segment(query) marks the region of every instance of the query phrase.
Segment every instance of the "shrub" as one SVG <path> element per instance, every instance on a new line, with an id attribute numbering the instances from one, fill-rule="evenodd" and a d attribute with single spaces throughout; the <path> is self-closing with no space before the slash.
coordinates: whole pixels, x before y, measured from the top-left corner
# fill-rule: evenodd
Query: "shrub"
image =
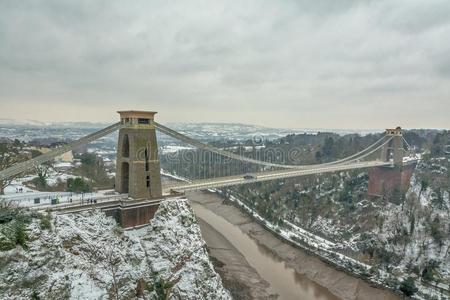
<path id="1" fill-rule="evenodd" d="M 8 204 L 0 204 L 0 224 L 5 224 L 10 222 L 15 219 L 18 215 L 20 211 L 18 209 L 14 208 L 8 206 Z"/>
<path id="2" fill-rule="evenodd" d="M 39 300 L 41 299 L 36 291 L 33 291 L 31 295 L 31 299 L 34 300 Z"/>
<path id="3" fill-rule="evenodd" d="M 21 245 L 25 250 L 27 247 L 26 242 L 28 238 L 26 231 L 26 224 L 19 220 L 15 220 L 7 225 L 0 226 L 0 251 L 5 251 L 13 249 L 17 245 Z"/>
<path id="4" fill-rule="evenodd" d="M 437 273 L 437 269 L 439 268 L 439 264 L 438 262 L 434 260 L 431 260 L 427 262 L 423 270 L 421 275 L 423 280 L 426 281 L 434 281 Z"/>
<path id="5" fill-rule="evenodd" d="M 43 230 L 51 230 L 51 216 L 52 215 L 49 214 L 41 216 L 40 223 L 40 228 Z"/>
<path id="6" fill-rule="evenodd" d="M 8 223 L 13 220 L 15 216 L 15 212 L 13 210 L 5 209 L 0 209 L 0 224 L 3 224 Z"/>
<path id="7" fill-rule="evenodd" d="M 442 242 L 443 237 L 443 233 L 441 232 L 440 225 L 440 220 L 438 216 L 436 216 L 430 225 L 430 230 L 431 234 L 435 241 L 439 243 Z"/>
<path id="8" fill-rule="evenodd" d="M 22 210 L 2 207 L 0 210 L 0 251 L 6 251 L 12 249 L 17 245 L 21 245 L 25 249 L 27 248 L 26 243 L 28 237 L 26 231 L 26 224 L 30 223 L 33 215 Z"/>
<path id="9" fill-rule="evenodd" d="M 15 233 L 13 229 L 9 226 L 3 226 L 1 227 L 0 228 L 0 251 L 7 251 L 13 249 L 15 246 Z"/>
<path id="10" fill-rule="evenodd" d="M 15 229 L 15 234 L 16 240 L 15 238 L 16 244 L 21 245 L 24 249 L 28 249 L 27 248 L 26 242 L 28 238 L 26 231 L 26 227 L 25 223 L 21 222 L 16 222 Z"/>
<path id="11" fill-rule="evenodd" d="M 415 285 L 414 279 L 411 277 L 409 277 L 403 281 L 400 286 L 400 291 L 404 293 L 403 294 L 409 297 L 416 293 L 418 290 L 416 286 Z"/>
<path id="12" fill-rule="evenodd" d="M 80 177 L 75 177 L 77 178 L 68 178 L 67 181 L 67 192 L 84 193 L 92 191 L 90 186 L 84 179 Z"/>

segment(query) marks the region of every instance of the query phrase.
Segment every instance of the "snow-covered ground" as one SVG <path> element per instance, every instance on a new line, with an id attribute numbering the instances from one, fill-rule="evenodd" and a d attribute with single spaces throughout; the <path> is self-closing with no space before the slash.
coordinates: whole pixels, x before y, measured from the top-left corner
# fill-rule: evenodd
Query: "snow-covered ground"
<path id="1" fill-rule="evenodd" d="M 195 216 L 186 199 L 182 198 L 176 198 L 162 203 L 149 225 L 138 230 L 123 231 L 113 220 L 100 211 L 92 211 L 76 214 L 52 215 L 52 230 L 41 229 L 38 218 L 26 227 L 29 238 L 27 251 L 19 246 L 12 250 L 0 252 L 0 299 L 30 299 L 33 295 L 45 299 L 113 299 L 117 296 L 122 299 L 231 299 L 228 292 L 222 285 L 221 279 L 212 266 Z"/>
<path id="2" fill-rule="evenodd" d="M 401 257 L 400 262 L 392 268 L 399 276 L 406 277 L 411 266 L 423 266 L 433 261 L 439 263 L 439 276 L 443 282 L 447 281 L 440 286 L 450 292 L 450 255 L 449 251 L 450 247 L 450 240 L 447 233 L 437 242 L 435 238 L 430 232 L 430 224 L 437 218 L 439 218 L 439 228 L 450 228 L 449 213 L 450 203 L 449 194 L 446 190 L 442 196 L 443 201 L 442 208 L 435 207 L 432 203 L 436 196 L 435 192 L 431 187 L 423 188 L 416 175 L 411 178 L 410 187 L 407 193 L 408 199 L 414 199 L 413 203 L 407 203 L 401 206 L 392 204 L 384 211 L 385 219 L 382 229 L 377 234 L 381 241 L 386 244 L 386 249 L 395 253 Z M 416 297 L 426 299 L 433 296 L 437 299 L 443 299 L 437 289 L 431 287 L 429 283 L 424 282 L 417 280 L 416 284 L 419 289 L 419 295 Z M 398 237 L 398 232 L 404 228 L 409 231 L 407 242 L 388 242 Z"/>
<path id="3" fill-rule="evenodd" d="M 36 191 L 26 186 L 23 182 L 28 182 L 32 180 L 38 176 L 36 175 L 30 175 L 23 177 L 17 178 L 11 182 L 12 183 L 5 188 L 5 195 L 20 194 L 34 192 Z M 55 186 L 59 182 L 64 182 L 68 180 L 66 179 L 80 177 L 74 175 L 68 174 L 64 172 L 52 170 L 49 174 L 46 180 L 49 186 Z"/>
<path id="4" fill-rule="evenodd" d="M 34 192 L 34 190 L 29 188 L 23 184 L 23 182 L 32 180 L 32 179 L 36 177 L 37 176 L 28 176 L 26 177 L 18 178 L 12 181 L 10 185 L 8 185 L 5 189 L 5 195 L 18 194 L 19 192 L 22 193 Z M 22 190 L 21 192 L 19 191 Z"/>

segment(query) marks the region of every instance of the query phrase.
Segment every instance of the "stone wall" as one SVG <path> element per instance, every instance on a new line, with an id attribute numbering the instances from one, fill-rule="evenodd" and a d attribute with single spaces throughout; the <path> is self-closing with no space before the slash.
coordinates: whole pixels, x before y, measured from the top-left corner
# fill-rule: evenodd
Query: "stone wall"
<path id="1" fill-rule="evenodd" d="M 410 180 L 414 169 L 414 165 L 408 165 L 400 167 L 377 167 L 369 169 L 369 175 L 368 196 L 391 196 L 397 187 L 401 192 L 406 192 L 407 188 L 408 190 Z"/>
<path id="2" fill-rule="evenodd" d="M 146 224 L 153 218 L 159 206 L 159 203 L 153 203 L 151 204 L 145 204 L 140 206 L 134 207 L 119 207 L 106 210 L 105 211 L 106 216 L 111 216 L 124 228 L 130 228 Z"/>

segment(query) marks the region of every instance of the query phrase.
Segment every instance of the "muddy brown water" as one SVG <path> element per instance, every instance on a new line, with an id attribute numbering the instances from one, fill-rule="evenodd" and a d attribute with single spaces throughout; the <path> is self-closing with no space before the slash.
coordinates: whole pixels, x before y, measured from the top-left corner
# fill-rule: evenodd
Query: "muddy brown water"
<path id="1" fill-rule="evenodd" d="M 275 293 L 279 295 L 279 299 L 292 300 L 296 299 L 309 300 L 335 300 L 340 299 L 335 296 L 327 289 L 321 286 L 304 276 L 297 273 L 294 269 L 289 267 L 271 251 L 265 247 L 260 245 L 253 239 L 246 234 L 237 226 L 229 222 L 225 219 L 200 205 L 194 202 L 190 202 L 193 208 L 197 217 L 203 220 L 224 236 L 246 259 L 251 266 L 257 271 L 260 276 L 270 284 L 270 289 Z"/>

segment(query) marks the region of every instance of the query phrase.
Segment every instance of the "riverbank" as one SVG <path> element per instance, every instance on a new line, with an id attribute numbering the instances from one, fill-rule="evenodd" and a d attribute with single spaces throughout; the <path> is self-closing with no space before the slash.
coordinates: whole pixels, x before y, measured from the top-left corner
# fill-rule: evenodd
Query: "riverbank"
<path id="1" fill-rule="evenodd" d="M 303 251 L 280 240 L 234 206 L 224 204 L 224 199 L 215 193 L 201 192 L 193 192 L 187 194 L 188 198 L 193 203 L 194 209 L 196 204 L 212 212 L 218 216 L 222 217 L 230 223 L 237 227 L 243 232 L 255 240 L 260 246 L 265 248 L 276 256 L 285 263 L 286 267 L 293 269 L 297 274 L 308 278 L 327 290 L 333 295 L 341 299 L 356 300 L 362 299 L 372 300 L 381 299 L 388 300 L 401 299 L 400 296 L 389 291 L 377 288 L 371 286 L 363 280 L 352 276 L 344 272 L 335 269 L 318 258 L 307 254 Z M 321 295 L 326 298 L 328 295 Z M 327 291 L 322 291 L 326 294 Z"/>

